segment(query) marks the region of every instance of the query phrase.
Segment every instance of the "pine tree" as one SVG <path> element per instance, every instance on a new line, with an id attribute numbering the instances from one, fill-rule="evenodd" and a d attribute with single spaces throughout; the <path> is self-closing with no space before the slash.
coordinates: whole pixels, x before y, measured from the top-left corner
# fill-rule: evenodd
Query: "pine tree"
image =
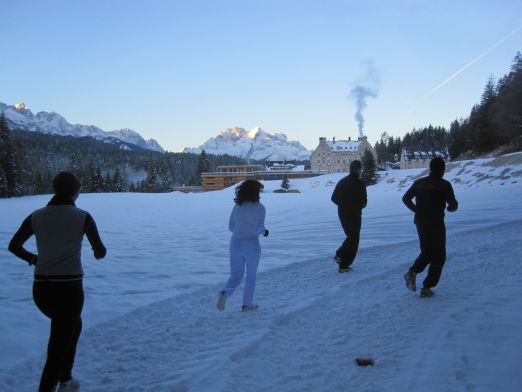
<path id="1" fill-rule="evenodd" d="M 511 72 L 515 74 L 519 74 L 522 73 L 522 55 L 520 51 L 518 51 L 515 56 L 513 60 L 513 62 L 511 66 Z"/>
<path id="2" fill-rule="evenodd" d="M 92 193 L 97 192 L 96 171 L 97 168 L 92 158 L 90 158 L 88 166 L 88 177 L 87 175 L 88 183 L 88 192 Z"/>
<path id="3" fill-rule="evenodd" d="M 497 139 L 492 121 L 492 112 L 491 110 L 496 98 L 496 90 L 493 78 L 491 76 L 486 85 L 479 104 L 476 108 L 470 119 L 473 130 L 473 142 L 475 151 L 480 152 L 485 152 L 493 150 L 497 145 Z"/>
<path id="4" fill-rule="evenodd" d="M 173 188 L 171 177 L 170 173 L 166 173 L 168 174 L 164 174 L 161 179 L 161 190 L 164 192 L 171 192 Z"/>
<path id="5" fill-rule="evenodd" d="M 95 170 L 95 174 L 92 180 L 93 190 L 93 192 L 102 193 L 100 192 L 105 192 L 106 188 L 105 180 L 104 180 L 100 167 L 96 166 Z"/>
<path id="6" fill-rule="evenodd" d="M 44 180 L 45 189 L 44 193 L 49 194 L 55 193 L 52 185 L 53 177 L 49 170 L 48 172 L 47 170 L 47 176 L 45 182 Z"/>
<path id="7" fill-rule="evenodd" d="M 113 191 L 116 192 L 125 192 L 126 190 L 125 184 L 124 184 L 122 175 L 121 174 L 119 168 L 117 168 L 114 174 L 112 179 L 113 187 Z"/>
<path id="8" fill-rule="evenodd" d="M 107 173 L 104 180 L 104 192 L 113 192 L 114 190 L 114 185 L 113 187 L 112 179 L 109 172 L 107 172 Z"/>
<path id="9" fill-rule="evenodd" d="M 10 138 L 10 131 L 4 116 L 2 112 L 0 115 L 0 167 L 2 168 L 6 189 L 4 197 L 20 196 L 21 191 L 17 183 L 17 171 L 15 158 Z"/>
<path id="10" fill-rule="evenodd" d="M 202 150 L 202 151 L 198 158 L 197 170 L 191 182 L 195 185 L 201 185 L 201 174 L 204 173 L 210 172 L 210 163 L 206 154 L 205 150 Z"/>
<path id="11" fill-rule="evenodd" d="M 459 156 L 465 152 L 466 148 L 466 142 L 464 130 L 465 129 L 459 121 L 456 120 L 451 123 L 450 128 L 448 140 L 448 148 L 450 156 L 453 159 Z"/>
<path id="12" fill-rule="evenodd" d="M 7 182 L 3 169 L 3 168 L 0 164 L 0 197 L 7 197 L 8 195 L 8 189 Z"/>
<path id="13" fill-rule="evenodd" d="M 70 159 L 70 162 L 68 170 L 72 173 L 78 176 L 80 175 L 81 169 L 80 161 L 77 155 L 72 155 Z"/>
<path id="14" fill-rule="evenodd" d="M 152 163 L 151 161 L 147 177 L 145 181 L 144 187 L 144 191 L 149 192 L 157 192 L 158 190 L 158 182 L 157 169 L 153 161 Z"/>
<path id="15" fill-rule="evenodd" d="M 41 172 L 37 172 L 39 173 L 36 173 L 34 183 L 35 183 L 34 192 L 36 194 L 45 194 L 47 191 L 47 185 L 46 185 L 42 175 Z"/>
<path id="16" fill-rule="evenodd" d="M 377 183 L 377 168 L 376 164 L 375 159 L 372 153 L 369 149 L 366 149 L 362 157 L 362 171 L 361 178 L 366 185 L 372 185 Z"/>
<path id="17" fill-rule="evenodd" d="M 499 144 L 507 144 L 511 145 L 511 150 L 516 151 L 522 149 L 522 106 L 520 103 L 522 100 L 522 56 L 519 51 L 514 58 L 510 73 L 503 78 L 500 79 L 497 85 L 497 96 L 492 109 L 492 116 L 496 129 L 496 134 L 499 139 Z"/>

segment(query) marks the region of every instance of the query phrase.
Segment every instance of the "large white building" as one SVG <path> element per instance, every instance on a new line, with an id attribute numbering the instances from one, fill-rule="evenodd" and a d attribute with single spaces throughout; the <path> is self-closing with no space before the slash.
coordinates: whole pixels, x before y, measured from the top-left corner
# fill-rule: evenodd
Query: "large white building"
<path id="1" fill-rule="evenodd" d="M 362 136 L 355 140 L 337 140 L 334 138 L 330 142 L 324 137 L 320 137 L 318 147 L 312 152 L 310 161 L 311 165 L 311 169 L 315 171 L 320 170 L 335 172 L 349 172 L 350 163 L 355 160 L 362 160 L 365 151 L 368 150 L 373 154 L 377 163 L 377 156 L 375 150 L 368 142 L 366 136 Z"/>

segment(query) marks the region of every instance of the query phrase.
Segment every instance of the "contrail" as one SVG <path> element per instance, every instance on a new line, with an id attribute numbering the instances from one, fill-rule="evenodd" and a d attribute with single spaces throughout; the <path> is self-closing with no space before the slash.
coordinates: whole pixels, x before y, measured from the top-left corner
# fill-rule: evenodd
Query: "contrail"
<path id="1" fill-rule="evenodd" d="M 412 109 L 421 101 L 427 98 L 463 72 L 469 68 L 491 52 L 512 36 L 522 29 L 522 24 L 514 30 L 508 34 L 492 46 L 485 51 L 470 62 L 461 68 L 445 80 L 436 86 L 432 89 L 423 97 L 416 102 L 412 107 Z"/>

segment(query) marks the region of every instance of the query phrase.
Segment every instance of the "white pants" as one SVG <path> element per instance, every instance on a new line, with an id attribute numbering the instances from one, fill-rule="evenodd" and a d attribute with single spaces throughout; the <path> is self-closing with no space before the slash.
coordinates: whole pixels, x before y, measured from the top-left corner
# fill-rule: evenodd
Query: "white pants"
<path id="1" fill-rule="evenodd" d="M 260 258 L 261 250 L 258 237 L 237 238 L 232 237 L 230 244 L 230 277 L 227 282 L 224 289 L 226 297 L 230 296 L 241 282 L 246 269 L 246 277 L 243 298 L 243 304 L 248 305 L 252 304 L 254 295 L 257 270 Z"/>

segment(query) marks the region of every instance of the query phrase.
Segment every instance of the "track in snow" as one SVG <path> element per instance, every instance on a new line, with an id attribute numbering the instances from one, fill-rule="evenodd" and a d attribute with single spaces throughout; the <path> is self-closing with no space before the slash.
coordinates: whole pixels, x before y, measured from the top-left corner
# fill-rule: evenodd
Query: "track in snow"
<path id="1" fill-rule="evenodd" d="M 520 304 L 522 281 L 518 259 L 522 251 L 520 236 L 522 220 L 457 234 L 447 240 L 448 260 L 434 299 L 421 299 L 405 288 L 402 275 L 418 253 L 417 241 L 360 250 L 351 273 L 339 274 L 330 255 L 323 255 L 259 274 L 256 295 L 259 311 L 246 314 L 239 313 L 242 286 L 228 301 L 226 312 L 215 311 L 216 294 L 220 286 L 174 297 L 136 310 L 114 320 L 97 325 L 84 333 L 80 340 L 75 374 L 81 381 L 83 391 L 344 391 L 483 391 L 492 390 L 513 391 L 522 389 L 521 356 L 515 351 L 522 343 Z M 37 358 L 0 375 L 0 390 L 32 391 L 36 389 L 43 358 Z M 376 367 L 359 368 L 352 362 L 356 356 L 370 356 L 376 360 Z M 497 361 L 499 356 L 518 359 L 518 363 Z M 20 386 L 20 380 L 31 380 L 29 385 Z"/>

